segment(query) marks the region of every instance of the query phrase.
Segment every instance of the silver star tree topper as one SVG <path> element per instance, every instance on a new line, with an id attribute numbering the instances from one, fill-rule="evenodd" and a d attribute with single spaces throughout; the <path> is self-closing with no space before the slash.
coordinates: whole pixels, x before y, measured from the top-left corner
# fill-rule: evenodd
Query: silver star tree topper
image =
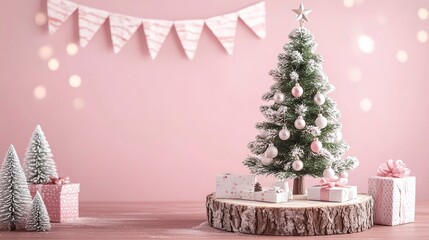
<path id="1" fill-rule="evenodd" d="M 300 22 L 300 27 L 302 27 L 305 20 L 306 21 L 308 22 L 308 17 L 307 19 L 308 14 L 313 10 L 309 9 L 305 9 L 303 3 L 301 3 L 298 9 L 293 9 L 291 10 L 297 14 L 296 19 L 296 20 Z"/>

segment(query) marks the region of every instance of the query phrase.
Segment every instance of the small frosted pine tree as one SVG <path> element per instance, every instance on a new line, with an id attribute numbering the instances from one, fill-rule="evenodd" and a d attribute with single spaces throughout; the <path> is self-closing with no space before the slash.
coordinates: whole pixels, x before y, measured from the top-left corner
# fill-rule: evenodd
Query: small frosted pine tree
<path id="1" fill-rule="evenodd" d="M 28 231 L 49 231 L 51 228 L 50 219 L 45 205 L 41 196 L 39 192 L 37 192 L 33 200 L 31 207 L 30 213 L 27 219 L 27 222 L 25 228 Z"/>
<path id="2" fill-rule="evenodd" d="M 25 155 L 25 172 L 28 182 L 35 184 L 39 184 L 46 183 L 50 182 L 50 177 L 58 177 L 55 163 L 53 159 L 53 155 L 50 148 L 49 144 L 39 124 L 34 131 Z"/>
<path id="3" fill-rule="evenodd" d="M 0 170 L 0 229 L 6 229 L 13 231 L 24 227 L 31 203 L 31 198 L 24 172 L 21 166 L 16 152 L 12 144 L 9 148 L 4 161 Z"/>

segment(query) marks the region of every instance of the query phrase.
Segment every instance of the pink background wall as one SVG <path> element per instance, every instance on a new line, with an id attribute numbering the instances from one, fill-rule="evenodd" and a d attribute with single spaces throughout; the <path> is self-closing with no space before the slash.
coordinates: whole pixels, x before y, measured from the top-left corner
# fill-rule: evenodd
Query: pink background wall
<path id="1" fill-rule="evenodd" d="M 241 162 L 249 152 L 246 146 L 257 133 L 254 124 L 263 119 L 258 110 L 262 103 L 261 96 L 273 82 L 267 73 L 277 64 L 276 56 L 288 40 L 287 35 L 297 24 L 290 9 L 298 7 L 300 1 L 267 0 L 267 39 L 260 40 L 240 21 L 238 25 L 234 55 L 229 56 L 209 30 L 204 28 L 195 58 L 192 62 L 186 58 L 175 31 L 170 32 L 156 60 L 150 59 L 141 27 L 118 55 L 113 53 L 107 22 L 85 49 L 80 49 L 76 56 L 68 56 L 65 50 L 68 43 L 78 41 L 77 14 L 73 15 L 53 37 L 48 34 L 46 25 L 35 25 L 34 16 L 41 11 L 46 11 L 46 0 L 4 0 L 0 9 L 0 77 L 0 153 L 5 153 L 9 144 L 13 143 L 22 159 L 34 126 L 40 122 L 51 145 L 60 174 L 82 184 L 81 201 L 203 201 L 206 194 L 214 190 L 215 175 L 222 172 L 249 173 Z M 350 174 L 350 181 L 363 192 L 367 189 L 367 178 L 375 173 L 379 164 L 391 158 L 405 160 L 418 180 L 417 200 L 429 199 L 427 146 L 429 133 L 428 120 L 428 70 L 429 42 L 418 42 L 417 31 L 429 31 L 429 19 L 420 20 L 417 13 L 419 8 L 429 9 L 429 1 L 357 1 L 353 7 L 346 7 L 342 1 L 318 1 L 306 0 L 305 6 L 314 9 L 307 27 L 313 32 L 319 45 L 318 51 L 325 59 L 325 71 L 337 89 L 331 96 L 338 102 L 341 111 L 345 138 L 352 147 L 348 154 L 358 156 L 361 166 Z M 110 11 L 138 17 L 175 20 L 210 17 L 234 11 L 258 1 L 252 0 L 182 0 L 178 1 L 156 0 L 141 1 L 137 0 L 74 0 L 78 3 Z M 49 70 L 47 60 L 41 60 L 38 55 L 39 48 L 46 45 L 51 47 L 60 64 L 58 71 Z M 375 43 L 373 52 L 364 54 L 359 47 L 358 40 L 360 35 L 368 35 Z M 41 100 L 34 99 L 33 90 L 40 85 L 47 89 L 46 97 Z M 79 88 L 70 87 L 68 79 L 73 73 L 83 78 Z M 360 101 L 365 98 L 373 102 L 370 111 L 361 110 Z M 409 59 L 405 62 L 399 62 L 396 55 L 399 50 L 405 51 Z"/>

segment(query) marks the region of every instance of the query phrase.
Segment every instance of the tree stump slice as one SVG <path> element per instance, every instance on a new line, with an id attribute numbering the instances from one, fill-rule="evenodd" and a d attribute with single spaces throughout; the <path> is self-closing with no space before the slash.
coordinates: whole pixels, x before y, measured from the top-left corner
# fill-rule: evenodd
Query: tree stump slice
<path id="1" fill-rule="evenodd" d="M 216 199 L 215 194 L 209 194 L 206 198 L 206 205 L 208 221 L 209 225 L 215 228 L 226 231 L 262 235 L 290 235 L 309 236 L 320 235 L 343 234 L 360 232 L 370 229 L 373 225 L 373 200 L 371 196 L 359 194 L 357 199 L 342 203 L 305 200 L 291 200 L 286 203 L 272 203 L 234 199 Z"/>

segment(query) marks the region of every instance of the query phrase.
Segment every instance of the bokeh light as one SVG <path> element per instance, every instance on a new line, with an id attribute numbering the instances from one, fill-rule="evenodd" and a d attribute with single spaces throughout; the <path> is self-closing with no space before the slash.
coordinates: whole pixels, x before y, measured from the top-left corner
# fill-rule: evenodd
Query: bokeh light
<path id="1" fill-rule="evenodd" d="M 44 99 L 45 98 L 47 94 L 47 90 L 44 86 L 40 85 L 38 86 L 36 86 L 33 91 L 33 95 L 35 99 L 40 100 Z"/>
<path id="2" fill-rule="evenodd" d="M 360 102 L 360 108 L 364 111 L 370 111 L 372 107 L 372 103 L 371 100 L 370 100 L 367 98 L 363 98 Z"/>
<path id="3" fill-rule="evenodd" d="M 350 8 L 354 6 L 355 5 L 355 1 L 353 0 L 343 0 L 343 3 L 345 7 Z"/>
<path id="4" fill-rule="evenodd" d="M 47 20 L 47 16 L 45 12 L 38 12 L 35 16 L 34 20 L 35 20 L 36 25 L 42 26 L 42 25 L 46 24 Z"/>
<path id="5" fill-rule="evenodd" d="M 424 20 L 426 20 L 428 18 L 429 14 L 428 10 L 424 8 L 419 8 L 417 13 L 419 18 L 419 19 Z"/>
<path id="6" fill-rule="evenodd" d="M 66 51 L 68 55 L 73 56 L 77 54 L 79 49 L 77 45 L 74 43 L 69 43 L 66 48 Z"/>
<path id="7" fill-rule="evenodd" d="M 348 75 L 349 80 L 353 82 L 357 82 L 361 80 L 362 77 L 362 73 L 360 69 L 356 68 L 349 68 Z"/>
<path id="8" fill-rule="evenodd" d="M 51 71 L 55 71 L 58 70 L 59 66 L 59 61 L 55 58 L 51 58 L 48 62 L 48 67 Z"/>
<path id="9" fill-rule="evenodd" d="M 422 30 L 420 30 L 419 32 L 418 30 L 417 37 L 418 41 L 422 43 L 425 43 L 428 39 L 428 33 L 426 31 Z"/>
<path id="10" fill-rule="evenodd" d="M 79 98 L 75 98 L 73 101 L 73 103 L 72 103 L 74 108 L 78 110 L 82 109 L 84 107 L 85 103 L 83 99 Z"/>
<path id="11" fill-rule="evenodd" d="M 46 60 L 50 58 L 51 56 L 52 58 L 53 52 L 53 48 L 47 45 L 40 47 L 38 53 L 39 58 L 43 59 L 41 60 Z"/>
<path id="12" fill-rule="evenodd" d="M 360 35 L 358 39 L 358 44 L 361 51 L 368 54 L 373 52 L 375 47 L 375 44 L 373 39 L 367 35 Z"/>
<path id="13" fill-rule="evenodd" d="M 398 61 L 402 63 L 406 62 L 408 59 L 408 55 L 405 51 L 401 50 L 397 52 L 396 56 Z"/>
<path id="14" fill-rule="evenodd" d="M 81 85 L 81 81 L 82 81 L 80 76 L 78 75 L 73 75 L 69 77 L 69 85 L 74 88 L 76 88 L 80 86 Z"/>

